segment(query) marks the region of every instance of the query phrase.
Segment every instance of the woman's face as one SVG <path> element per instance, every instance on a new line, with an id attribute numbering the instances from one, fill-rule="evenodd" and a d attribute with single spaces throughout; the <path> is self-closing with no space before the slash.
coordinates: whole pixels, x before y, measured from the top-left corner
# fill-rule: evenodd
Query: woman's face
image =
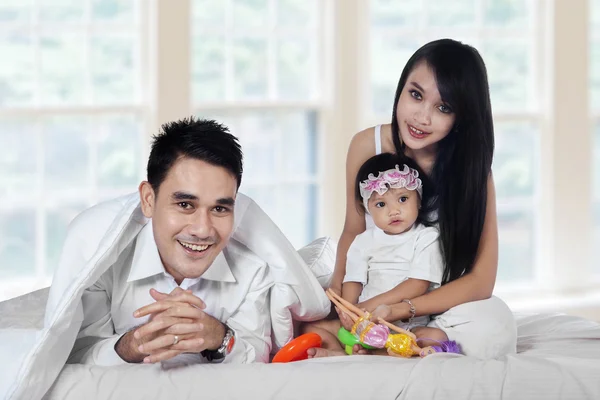
<path id="1" fill-rule="evenodd" d="M 407 147 L 413 150 L 435 150 L 437 143 L 449 134 L 455 122 L 455 115 L 450 106 L 442 101 L 434 74 L 426 62 L 420 62 L 411 71 L 403 88 L 397 105 L 396 114 L 401 138 Z"/>

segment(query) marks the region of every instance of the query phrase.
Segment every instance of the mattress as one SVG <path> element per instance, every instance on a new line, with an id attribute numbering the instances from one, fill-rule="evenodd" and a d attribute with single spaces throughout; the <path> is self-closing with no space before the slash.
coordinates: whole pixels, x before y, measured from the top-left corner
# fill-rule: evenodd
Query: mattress
<path id="1" fill-rule="evenodd" d="M 380 356 L 351 356 L 316 359 L 286 364 L 216 365 L 126 365 L 118 367 L 101 367 L 86 365 L 66 365 L 45 398 L 66 400 L 87 398 L 94 399 L 161 399 L 170 398 L 225 399 L 229 398 L 258 399 L 501 399 L 600 399 L 600 324 L 581 318 L 559 314 L 516 314 L 518 329 L 518 353 L 496 359 L 484 360 L 453 354 L 436 354 L 423 359 L 404 359 Z M 38 328 L 42 327 L 46 289 L 0 303 L 0 328 Z"/>

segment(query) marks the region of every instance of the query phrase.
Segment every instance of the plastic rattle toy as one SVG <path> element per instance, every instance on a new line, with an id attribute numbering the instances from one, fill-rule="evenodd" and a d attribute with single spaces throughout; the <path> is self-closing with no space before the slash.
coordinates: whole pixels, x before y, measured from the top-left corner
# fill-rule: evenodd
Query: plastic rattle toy
<path id="1" fill-rule="evenodd" d="M 379 325 L 369 320 L 370 314 L 361 310 L 357 307 L 342 298 L 332 291 L 328 289 L 326 293 L 329 298 L 338 308 L 346 313 L 354 322 L 354 324 L 350 332 L 342 328 L 338 332 L 338 337 L 342 343 L 346 345 L 346 352 L 352 351 L 352 346 L 357 343 L 374 348 L 386 348 L 389 355 L 403 357 L 411 357 L 417 355 L 424 357 L 431 354 L 439 352 L 444 352 L 461 353 L 458 346 L 455 341 L 441 342 L 439 346 L 429 346 L 422 348 L 418 345 L 416 337 L 413 333 L 398 327 L 378 317 Z M 390 330 L 396 332 L 390 334 Z"/>
<path id="2" fill-rule="evenodd" d="M 321 337 L 315 333 L 306 333 L 292 340 L 277 352 L 277 353 L 272 360 L 273 363 L 283 363 L 304 360 L 308 358 L 307 350 L 311 348 L 321 347 L 322 341 Z"/>

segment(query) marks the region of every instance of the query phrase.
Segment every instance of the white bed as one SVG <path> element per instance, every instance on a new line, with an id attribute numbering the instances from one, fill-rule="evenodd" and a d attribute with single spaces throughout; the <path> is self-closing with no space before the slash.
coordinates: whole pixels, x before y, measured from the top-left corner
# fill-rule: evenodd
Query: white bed
<path id="1" fill-rule="evenodd" d="M 107 368 L 82 365 L 66 365 L 45 398 L 66 400 L 77 399 L 147 399 L 184 398 L 305 399 L 335 398 L 356 399 L 564 399 L 600 399 L 600 325 L 580 318 L 556 314 L 546 315 L 517 315 L 518 331 L 518 354 L 492 360 L 478 360 L 470 357 L 442 354 L 422 359 L 406 360 L 388 357 L 363 356 L 339 357 L 286 364 L 221 365 L 198 365 L 170 369 L 156 365 L 133 365 L 115 368 Z M 42 326 L 44 309 L 47 293 L 46 289 L 0 303 L 0 328 L 38 328 Z"/>

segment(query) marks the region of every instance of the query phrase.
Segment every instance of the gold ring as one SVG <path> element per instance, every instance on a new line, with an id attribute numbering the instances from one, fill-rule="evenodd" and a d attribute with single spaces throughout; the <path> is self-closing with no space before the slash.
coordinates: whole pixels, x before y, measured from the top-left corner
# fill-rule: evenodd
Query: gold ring
<path id="1" fill-rule="evenodd" d="M 174 335 L 174 337 L 173 344 L 171 345 L 176 345 L 179 341 L 179 337 L 176 335 Z"/>

